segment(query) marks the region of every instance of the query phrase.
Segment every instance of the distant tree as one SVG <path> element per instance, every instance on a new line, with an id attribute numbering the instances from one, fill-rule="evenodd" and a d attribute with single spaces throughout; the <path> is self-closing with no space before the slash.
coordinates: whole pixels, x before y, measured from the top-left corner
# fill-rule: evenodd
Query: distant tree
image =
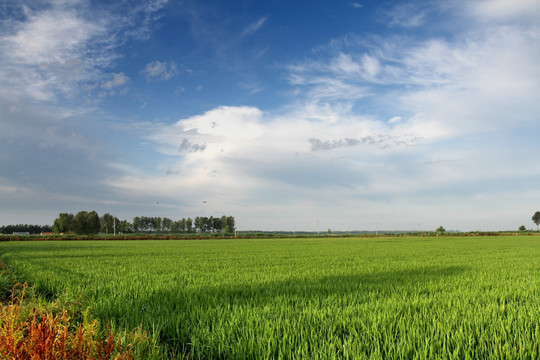
<path id="1" fill-rule="evenodd" d="M 163 217 L 161 224 L 163 233 L 164 232 L 170 232 L 173 225 L 173 221 L 170 219 L 166 217 Z"/>
<path id="2" fill-rule="evenodd" d="M 537 226 L 537 231 L 540 224 L 540 211 L 536 211 L 534 215 L 532 216 L 532 220 Z"/>
<path id="3" fill-rule="evenodd" d="M 138 232 L 140 228 L 140 219 L 141 221 L 140 217 L 135 217 L 133 220 L 133 230 L 134 232 Z"/>
<path id="4" fill-rule="evenodd" d="M 519 228 L 519 231 L 526 231 L 526 229 L 525 225 L 521 225 Z"/>
<path id="5" fill-rule="evenodd" d="M 119 233 L 123 234 L 132 233 L 133 231 L 132 225 L 126 220 L 119 221 L 117 218 L 116 223 L 116 232 Z"/>
<path id="6" fill-rule="evenodd" d="M 208 232 L 212 232 L 214 231 L 213 226 L 213 216 L 209 216 L 211 217 L 206 217 L 204 218 L 205 224 L 205 231 Z"/>
<path id="7" fill-rule="evenodd" d="M 220 218 L 218 217 L 214 218 L 212 218 L 212 227 L 214 232 L 222 232 L 222 222 Z"/>
<path id="8" fill-rule="evenodd" d="M 205 217 L 201 217 L 197 216 L 194 220 L 195 232 L 204 233 L 206 229 L 207 218 L 206 220 Z"/>
<path id="9" fill-rule="evenodd" d="M 139 231 L 150 231 L 154 230 L 154 226 L 152 218 L 144 216 L 139 217 L 140 221 L 139 222 Z"/>
<path id="10" fill-rule="evenodd" d="M 75 224 L 74 215 L 72 214 L 64 213 L 60 213 L 57 219 L 56 218 L 52 227 L 52 231 L 58 234 L 63 233 L 69 233 L 75 231 Z"/>
<path id="11" fill-rule="evenodd" d="M 100 223 L 100 218 L 96 211 L 92 211 L 88 213 L 87 224 L 87 234 L 98 234 L 100 231 L 101 224 Z"/>
<path id="12" fill-rule="evenodd" d="M 228 229 L 230 233 L 235 232 L 236 229 L 235 220 L 233 216 L 229 216 L 228 218 L 227 216 L 227 223 Z"/>
<path id="13" fill-rule="evenodd" d="M 436 233 L 439 234 L 443 234 L 447 231 L 446 230 L 443 226 L 440 226 L 440 227 L 436 229 Z"/>
<path id="14" fill-rule="evenodd" d="M 42 225 L 19 224 L 15 225 L 5 225 L 0 227 L 0 234 L 11 234 L 15 232 L 27 232 L 30 234 L 39 234 L 42 232 L 50 232 L 52 228 L 48 225 L 40 226 Z"/>
<path id="15" fill-rule="evenodd" d="M 100 231 L 105 234 L 114 233 L 115 228 L 114 230 L 115 223 L 118 224 L 119 220 L 112 215 L 108 213 L 107 213 L 102 216 L 100 220 L 101 224 Z"/>
<path id="16" fill-rule="evenodd" d="M 187 220 L 183 218 L 184 219 L 179 220 L 178 223 L 178 228 L 179 232 L 183 233 L 187 232 Z"/>
<path id="17" fill-rule="evenodd" d="M 175 221 L 168 218 L 140 216 L 134 218 L 132 224 L 125 220 L 120 220 L 111 214 L 107 213 L 101 217 L 94 211 L 89 212 L 85 211 L 81 211 L 75 215 L 66 213 L 60 213 L 51 229 L 57 233 L 67 233 L 74 232 L 78 234 L 95 234 L 100 232 L 110 234 L 114 232 L 116 226 L 116 233 L 151 232 L 190 233 L 198 232 L 202 234 L 208 232 L 217 233 L 221 232 L 226 233 L 230 233 L 235 231 L 235 220 L 233 216 L 212 217 L 197 217 L 194 219 L 188 218 Z M 0 227 L 0 233 L 11 233 L 17 231 L 21 231 L 33 233 L 38 233 L 51 230 L 50 226 L 24 225 L 8 225 Z"/>
<path id="18" fill-rule="evenodd" d="M 97 234 L 100 230 L 101 225 L 99 216 L 96 211 L 86 212 L 88 211 L 81 211 L 76 214 L 74 219 L 75 225 L 75 232 L 78 234 L 88 235 L 91 234 Z"/>
<path id="19" fill-rule="evenodd" d="M 43 232 L 52 232 L 52 227 L 49 225 L 44 225 L 40 227 L 42 228 L 41 229 L 40 233 Z"/>
<path id="20" fill-rule="evenodd" d="M 162 232 L 162 218 L 160 217 L 153 217 L 150 222 L 151 224 L 151 226 L 155 232 Z"/>
<path id="21" fill-rule="evenodd" d="M 86 211 L 80 211 L 75 215 L 74 219 L 75 227 L 74 226 L 75 233 L 80 234 L 86 234 L 88 230 L 88 212 Z"/>
<path id="22" fill-rule="evenodd" d="M 211 232 L 215 231 L 214 230 L 214 220 L 213 216 L 208 217 L 210 218 L 205 218 L 205 225 L 206 231 Z"/>

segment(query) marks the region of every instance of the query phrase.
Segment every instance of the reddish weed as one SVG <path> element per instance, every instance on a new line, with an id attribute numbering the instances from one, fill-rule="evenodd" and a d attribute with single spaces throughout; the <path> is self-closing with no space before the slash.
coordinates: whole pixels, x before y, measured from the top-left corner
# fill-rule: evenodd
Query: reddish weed
<path id="1" fill-rule="evenodd" d="M 18 360 L 36 360 L 46 359 L 55 360 L 72 359 L 81 360 L 132 359 L 131 351 L 123 347 L 115 338 L 109 326 L 106 335 L 100 335 L 98 321 L 77 325 L 70 324 L 70 315 L 65 309 L 59 314 L 54 315 L 45 309 L 38 307 L 33 307 L 30 311 L 30 304 L 23 303 L 25 291 L 27 284 L 14 286 L 10 303 L 0 308 L 0 358 Z"/>

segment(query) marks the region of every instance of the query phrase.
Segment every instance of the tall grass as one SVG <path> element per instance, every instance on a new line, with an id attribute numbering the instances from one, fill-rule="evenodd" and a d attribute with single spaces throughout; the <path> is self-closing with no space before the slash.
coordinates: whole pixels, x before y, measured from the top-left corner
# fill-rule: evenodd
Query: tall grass
<path id="1" fill-rule="evenodd" d="M 113 326 L 113 330 L 138 328 L 149 332 L 168 357 L 259 359 L 263 358 L 364 359 L 419 359 L 436 358 L 453 359 L 476 358 L 534 359 L 540 357 L 540 282 L 540 238 L 528 237 L 458 238 L 371 238 L 177 241 L 145 241 L 119 242 L 109 241 L 0 243 L 0 257 L 20 275 L 51 297 L 78 298 L 89 306 L 92 315 Z"/>

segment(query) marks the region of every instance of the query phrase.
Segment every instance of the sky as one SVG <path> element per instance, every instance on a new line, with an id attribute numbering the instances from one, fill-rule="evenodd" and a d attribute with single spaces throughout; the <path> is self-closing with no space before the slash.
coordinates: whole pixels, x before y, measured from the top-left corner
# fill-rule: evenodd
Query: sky
<path id="1" fill-rule="evenodd" d="M 540 168 L 538 164 L 540 125 L 540 1 L 532 0 L 377 1 L 373 0 L 333 1 L 194 1 L 4 0 L 0 5 L 0 224 L 51 224 L 60 212 L 96 211 L 131 221 L 136 216 L 159 216 L 174 219 L 201 216 L 234 216 L 239 230 L 341 231 L 364 230 L 434 230 L 441 225 L 448 230 L 516 230 L 521 225 L 536 229 L 530 217 L 540 208 Z"/>

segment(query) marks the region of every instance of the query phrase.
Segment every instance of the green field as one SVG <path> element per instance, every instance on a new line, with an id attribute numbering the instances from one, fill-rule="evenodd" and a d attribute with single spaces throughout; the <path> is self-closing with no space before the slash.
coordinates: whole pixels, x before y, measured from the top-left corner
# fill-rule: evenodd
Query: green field
<path id="1" fill-rule="evenodd" d="M 538 359 L 540 354 L 540 236 L 450 237 L 307 238 L 302 239 L 126 241 L 0 242 L 0 256 L 17 274 L 48 295 L 78 298 L 89 306 L 92 314 L 117 329 L 132 329 L 140 326 L 153 334 L 170 356 L 214 359 L 308 359 L 426 359 L 430 358 L 457 359 Z"/>

